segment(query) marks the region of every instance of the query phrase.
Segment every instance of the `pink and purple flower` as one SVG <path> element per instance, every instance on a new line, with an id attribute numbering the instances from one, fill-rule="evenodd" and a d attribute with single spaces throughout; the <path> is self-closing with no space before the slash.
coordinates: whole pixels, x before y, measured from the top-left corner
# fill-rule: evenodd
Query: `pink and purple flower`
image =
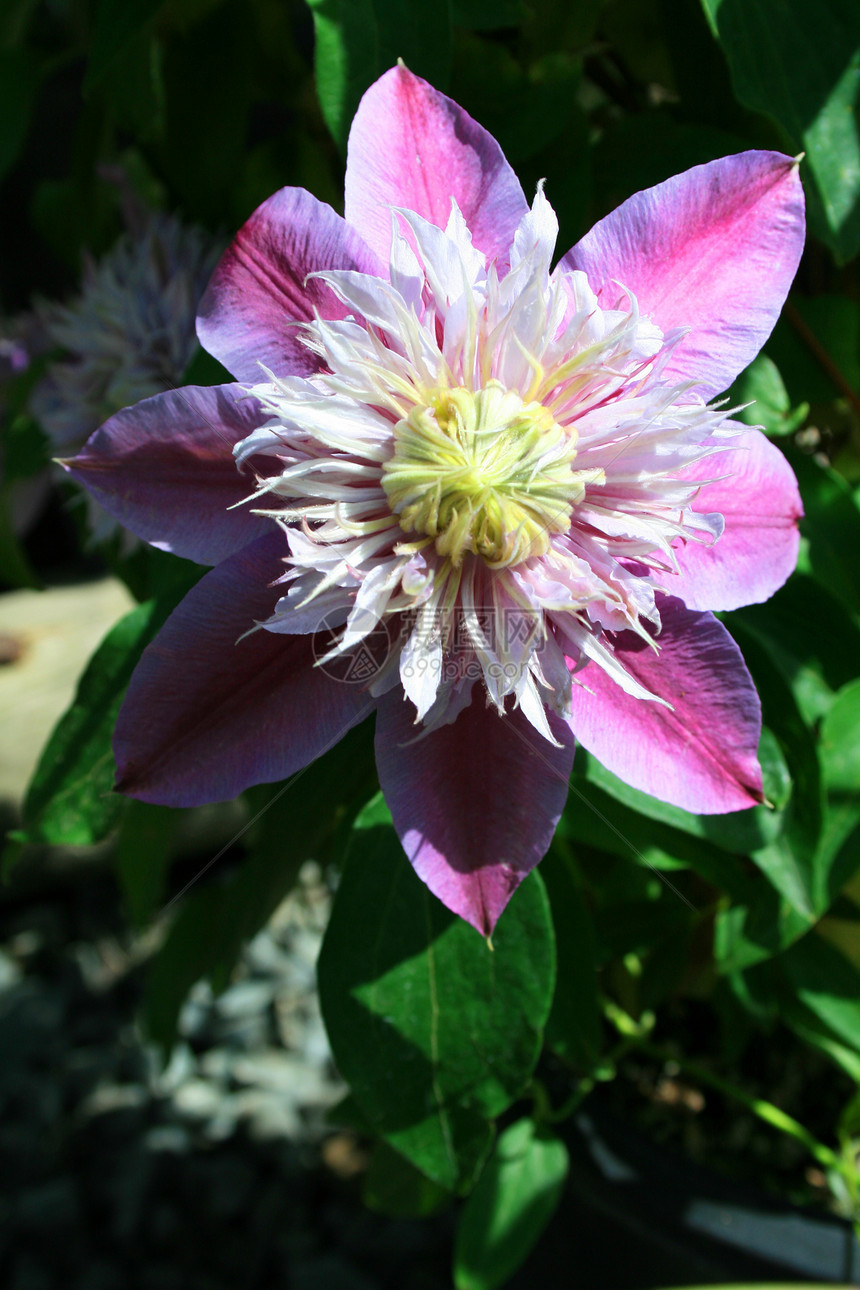
<path id="1" fill-rule="evenodd" d="M 773 328 L 797 267 L 805 229 L 797 163 L 776 153 L 750 152 L 697 167 L 625 202 L 552 267 L 558 223 L 542 189 L 530 206 L 496 142 L 457 105 L 399 66 L 367 91 L 351 128 L 344 219 L 302 189 L 282 189 L 252 215 L 220 262 L 200 307 L 199 339 L 236 377 L 236 385 L 165 392 L 114 415 L 67 467 L 124 525 L 155 545 L 213 567 L 177 609 L 137 666 L 114 740 L 121 792 L 150 801 L 182 806 L 230 797 L 252 784 L 281 779 L 309 763 L 374 710 L 379 778 L 406 852 L 421 877 L 445 904 L 488 934 L 518 883 L 545 853 L 564 805 L 576 738 L 627 783 L 694 812 L 729 812 L 761 802 L 759 699 L 735 643 L 712 613 L 769 598 L 795 567 L 801 501 L 781 452 L 712 401 L 755 356 Z"/>

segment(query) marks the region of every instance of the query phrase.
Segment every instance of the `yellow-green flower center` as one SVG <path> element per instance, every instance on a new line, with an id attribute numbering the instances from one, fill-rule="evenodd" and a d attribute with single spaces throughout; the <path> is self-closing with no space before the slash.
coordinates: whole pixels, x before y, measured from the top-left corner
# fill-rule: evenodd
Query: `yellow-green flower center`
<path id="1" fill-rule="evenodd" d="M 576 472 L 571 468 L 576 454 L 576 431 L 559 426 L 540 403 L 524 403 L 520 396 L 493 380 L 478 391 L 459 388 L 437 390 L 426 405 L 415 409 L 394 427 L 394 455 L 383 467 L 382 486 L 403 530 L 434 539 L 437 552 L 459 566 L 467 552 L 480 556 L 492 567 L 512 566 L 547 552 L 552 535 L 568 531 L 574 505 L 584 494 L 586 479 L 593 479 L 594 472 Z"/>

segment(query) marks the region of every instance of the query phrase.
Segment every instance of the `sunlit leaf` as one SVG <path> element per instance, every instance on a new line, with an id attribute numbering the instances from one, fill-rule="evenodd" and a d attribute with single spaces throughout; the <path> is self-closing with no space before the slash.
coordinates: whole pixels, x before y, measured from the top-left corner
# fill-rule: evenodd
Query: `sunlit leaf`
<path id="1" fill-rule="evenodd" d="M 838 792 L 860 794 L 860 680 L 853 680 L 840 691 L 824 720 L 821 731 L 821 747 L 824 776 L 828 789 Z"/>
<path id="2" fill-rule="evenodd" d="M 307 0 L 313 16 L 315 32 L 315 72 L 319 99 L 325 121 L 340 147 L 345 149 L 349 127 L 361 97 L 370 84 L 400 59 L 416 74 L 425 77 L 437 88 L 445 90 L 450 72 L 451 13 L 449 0 L 428 4 L 418 0 Z"/>
<path id="3" fill-rule="evenodd" d="M 551 1002 L 555 967 L 554 941 L 548 900 L 538 875 L 530 875 L 515 894 L 494 932 L 492 946 L 468 925 L 442 906 L 414 874 L 391 827 L 378 824 L 356 830 L 319 960 L 319 986 L 323 1013 L 337 1066 L 374 1130 L 430 1178 L 451 1191 L 468 1189 L 492 1141 L 489 1122 L 519 1095 L 535 1064 Z"/>
<path id="4" fill-rule="evenodd" d="M 770 437 L 782 437 L 792 434 L 802 425 L 809 413 L 809 404 L 803 403 L 793 409 L 780 373 L 773 360 L 761 353 L 741 375 L 732 387 L 728 397 L 732 405 L 745 404 L 735 415 L 737 419 L 751 426 L 761 426 Z"/>
<path id="5" fill-rule="evenodd" d="M 779 123 L 797 151 L 805 150 L 817 200 L 812 210 L 821 212 L 818 230 L 843 259 L 850 259 L 860 245 L 860 132 L 858 128 L 857 104 L 860 87 L 860 8 L 849 0 L 822 0 L 812 7 L 806 0 L 702 0 L 707 17 L 725 52 L 738 98 L 746 105 L 767 114 Z"/>

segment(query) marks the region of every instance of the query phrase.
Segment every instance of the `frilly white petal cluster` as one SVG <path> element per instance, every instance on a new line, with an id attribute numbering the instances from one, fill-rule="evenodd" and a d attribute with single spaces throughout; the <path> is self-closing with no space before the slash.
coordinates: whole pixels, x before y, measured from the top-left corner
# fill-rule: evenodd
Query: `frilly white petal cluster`
<path id="1" fill-rule="evenodd" d="M 631 292 L 623 309 L 602 309 L 583 272 L 550 269 L 557 233 L 556 216 L 541 189 L 513 239 L 509 269 L 502 273 L 477 250 L 456 204 L 444 231 L 405 209 L 394 211 L 390 282 L 351 270 L 320 273 L 350 310 L 344 321 L 316 320 L 306 327 L 305 342 L 324 365 L 315 377 L 277 377 L 269 371 L 249 391 L 265 411 L 265 422 L 235 448 L 240 468 L 261 454 L 270 459 L 250 502 L 285 528 L 291 556 L 283 595 L 265 629 L 310 634 L 324 624 L 341 630 L 331 654 L 348 651 L 384 623 L 394 647 L 371 692 L 402 685 L 425 731 L 453 720 L 470 698 L 477 677 L 500 712 L 511 694 L 539 732 L 552 739 L 544 708 L 568 712 L 572 671 L 592 659 L 629 693 L 653 699 L 619 664 L 606 633 L 630 629 L 658 649 L 660 621 L 654 595 L 674 568 L 679 543 L 717 541 L 723 518 L 695 512 L 692 505 L 702 481 L 685 481 L 683 467 L 719 450 L 734 433 L 724 411 L 706 405 L 691 383 L 669 384 L 660 375 L 682 332 L 665 334 L 639 311 Z M 433 537 L 405 529 L 385 487 L 386 465 L 394 457 L 399 426 L 450 390 L 485 392 L 492 383 L 540 410 L 571 439 L 571 517 L 560 532 L 547 514 L 546 540 L 517 562 L 494 566 L 475 550 L 453 560 Z"/>

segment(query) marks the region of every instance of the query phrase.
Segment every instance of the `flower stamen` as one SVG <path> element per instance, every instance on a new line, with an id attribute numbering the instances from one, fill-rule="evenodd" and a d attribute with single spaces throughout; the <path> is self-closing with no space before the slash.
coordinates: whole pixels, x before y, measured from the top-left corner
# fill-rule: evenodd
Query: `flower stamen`
<path id="1" fill-rule="evenodd" d="M 601 472 L 572 470 L 577 438 L 575 430 L 559 426 L 544 405 L 526 401 L 493 379 L 476 392 L 463 387 L 438 389 L 425 406 L 417 407 L 393 428 L 394 454 L 382 467 L 382 486 L 402 529 L 434 538 L 437 552 L 459 568 L 467 552 L 481 557 L 492 569 L 516 565 L 548 551 L 552 535 L 568 531 L 574 507 L 584 496 L 586 481 L 595 481 Z"/>

